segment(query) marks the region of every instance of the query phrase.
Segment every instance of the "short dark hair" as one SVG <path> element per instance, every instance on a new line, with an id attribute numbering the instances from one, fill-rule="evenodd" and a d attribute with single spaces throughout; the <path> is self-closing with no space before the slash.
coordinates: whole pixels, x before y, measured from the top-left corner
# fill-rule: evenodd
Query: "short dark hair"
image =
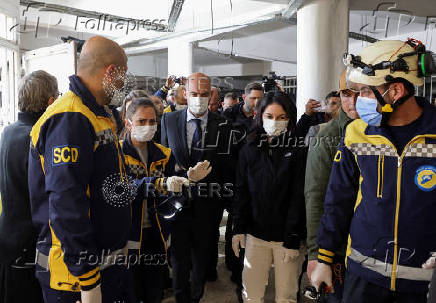
<path id="1" fill-rule="evenodd" d="M 340 97 L 340 96 L 339 92 L 335 91 L 330 91 L 332 92 L 329 92 L 325 98 L 325 99 L 327 102 L 330 98 L 335 97 Z"/>
<path id="2" fill-rule="evenodd" d="M 415 95 L 415 86 L 409 81 L 401 77 L 395 77 L 397 78 L 386 76 L 386 78 L 385 79 L 389 82 L 385 83 L 388 85 L 392 83 L 403 83 L 404 86 L 407 91 L 408 91 L 409 95 Z"/>
<path id="3" fill-rule="evenodd" d="M 224 99 L 227 98 L 237 99 L 236 100 L 238 99 L 238 95 L 237 97 L 236 93 L 232 92 L 229 92 L 225 94 Z"/>
<path id="4" fill-rule="evenodd" d="M 246 95 L 250 94 L 251 90 L 258 90 L 263 92 L 263 88 L 261 84 L 262 83 L 257 82 L 253 82 L 248 84 L 247 84 L 245 88 L 245 93 Z"/>

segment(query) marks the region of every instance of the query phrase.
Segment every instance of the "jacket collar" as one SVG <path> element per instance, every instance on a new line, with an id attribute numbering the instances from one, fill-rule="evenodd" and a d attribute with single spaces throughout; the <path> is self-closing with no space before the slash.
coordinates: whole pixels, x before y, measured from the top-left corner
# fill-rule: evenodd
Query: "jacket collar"
<path id="1" fill-rule="evenodd" d="M 69 87 L 71 91 L 81 98 L 82 102 L 95 114 L 99 116 L 110 117 L 109 113 L 104 109 L 104 107 L 98 104 L 95 98 L 89 90 L 83 83 L 77 75 L 73 75 L 69 77 L 70 82 Z"/>
<path id="2" fill-rule="evenodd" d="M 34 125 L 41 116 L 42 116 L 43 112 L 36 113 L 34 112 L 18 112 L 18 121 L 22 122 L 23 124 Z"/>
<path id="3" fill-rule="evenodd" d="M 149 166 L 152 163 L 166 158 L 166 156 L 156 144 L 154 141 L 149 141 L 148 143 L 147 141 L 148 157 L 148 161 L 147 165 Z M 129 135 L 128 135 L 125 140 L 123 144 L 123 148 L 124 154 L 128 155 L 134 158 L 139 160 L 140 158 L 133 144 Z"/>

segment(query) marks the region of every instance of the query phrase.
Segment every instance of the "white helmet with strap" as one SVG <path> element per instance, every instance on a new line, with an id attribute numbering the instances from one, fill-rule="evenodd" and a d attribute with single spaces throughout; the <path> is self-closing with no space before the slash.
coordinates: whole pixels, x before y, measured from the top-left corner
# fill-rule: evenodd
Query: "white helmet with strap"
<path id="1" fill-rule="evenodd" d="M 396 82 L 411 83 L 417 86 L 422 86 L 424 83 L 424 77 L 436 72 L 436 65 L 434 61 L 432 52 L 426 51 L 424 45 L 420 41 L 409 38 L 406 42 L 395 40 L 384 40 L 376 42 L 363 49 L 359 56 L 355 56 L 351 54 L 344 54 L 344 63 L 347 67 L 347 82 L 359 83 L 368 85 L 374 93 L 377 99 L 382 106 L 382 112 L 391 112 L 397 107 L 413 95 L 413 91 L 398 100 L 392 105 L 385 102 L 376 87 L 383 84 Z"/>
<path id="2" fill-rule="evenodd" d="M 425 46 L 419 41 L 412 39 L 405 42 L 397 40 L 384 40 L 376 42 L 363 49 L 359 56 L 348 54 L 344 54 L 344 62 L 347 66 L 347 81 L 364 84 L 372 86 L 377 86 L 388 82 L 385 76 L 390 76 L 394 78 L 403 78 L 415 85 L 420 86 L 424 83 L 423 75 L 427 75 L 425 69 L 427 62 L 425 62 L 425 55 L 431 55 L 431 53 L 425 51 Z M 427 72 L 431 72 L 429 69 Z"/>

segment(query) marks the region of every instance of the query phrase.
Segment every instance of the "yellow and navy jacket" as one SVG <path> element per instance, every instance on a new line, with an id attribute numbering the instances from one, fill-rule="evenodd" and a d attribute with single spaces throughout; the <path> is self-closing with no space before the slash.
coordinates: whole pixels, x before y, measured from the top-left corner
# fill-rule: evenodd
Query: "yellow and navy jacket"
<path id="1" fill-rule="evenodd" d="M 131 203 L 136 193 L 135 188 L 129 185 L 124 163 L 124 159 L 117 135 L 116 128 L 108 111 L 97 103 L 94 97 L 77 76 L 73 75 L 70 79 L 70 90 L 50 106 L 34 126 L 31 132 L 31 146 L 29 154 L 29 188 L 33 222 L 39 234 L 37 246 L 37 257 L 46 256 L 48 260 L 46 268 L 49 272 L 49 284 L 52 289 L 67 291 L 76 291 L 92 289 L 100 283 L 100 268 L 102 256 L 124 248 L 127 242 L 131 226 Z M 35 271 L 39 279 L 46 279 L 43 268 Z"/>
<path id="2" fill-rule="evenodd" d="M 386 127 L 369 126 L 360 119 L 354 121 L 347 126 L 344 137 L 336 154 L 324 204 L 324 214 L 322 218 L 317 240 L 319 248 L 318 262 L 332 263 L 335 251 L 339 250 L 348 237 L 346 256 L 347 267 L 349 271 L 367 281 L 394 291 L 404 292 L 427 293 L 433 270 L 422 269 L 421 265 L 430 257 L 431 252 L 436 252 L 436 108 L 428 103 L 425 99 L 417 98 L 418 103 L 423 109 L 423 113 L 419 120 L 413 139 L 407 143 L 400 155 L 397 151 L 389 131 Z"/>
<path id="3" fill-rule="evenodd" d="M 163 113 L 166 113 L 176 111 L 176 109 L 174 104 L 171 104 L 169 105 L 164 109 Z"/>
<path id="4" fill-rule="evenodd" d="M 142 162 L 138 154 L 131 141 L 130 136 L 127 136 L 126 140 L 121 142 L 128 174 L 132 178 L 139 180 L 147 180 L 148 185 L 153 184 L 152 188 L 145 189 L 143 199 L 135 199 L 132 205 L 132 227 L 129 247 L 129 251 L 134 253 L 136 252 L 140 253 L 140 249 L 142 241 L 148 241 L 142 238 L 143 222 L 144 210 L 146 205 L 149 214 L 149 218 L 153 229 L 160 234 L 164 247 L 166 247 L 166 242 L 169 233 L 169 229 L 166 221 L 161 218 L 155 210 L 156 206 L 167 197 L 165 189 L 166 185 L 165 178 L 174 175 L 175 167 L 175 161 L 171 153 L 171 149 L 165 147 L 152 141 L 147 142 L 148 158 L 146 165 Z"/>

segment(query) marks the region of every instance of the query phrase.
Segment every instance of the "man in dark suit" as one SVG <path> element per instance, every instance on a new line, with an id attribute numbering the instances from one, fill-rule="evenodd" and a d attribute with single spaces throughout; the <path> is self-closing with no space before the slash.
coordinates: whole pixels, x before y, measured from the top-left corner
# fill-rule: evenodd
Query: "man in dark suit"
<path id="1" fill-rule="evenodd" d="M 163 116 L 161 126 L 161 143 L 171 149 L 176 161 L 176 169 L 180 175 L 186 174 L 190 180 L 195 182 L 189 172 L 189 168 L 194 166 L 200 161 L 209 160 L 213 171 L 202 181 L 203 185 L 197 184 L 193 199 L 189 207 L 182 210 L 172 227 L 171 241 L 169 254 L 173 273 L 173 285 L 176 303 L 186 303 L 199 302 L 203 294 L 209 262 L 214 253 L 214 245 L 216 222 L 223 207 L 225 196 L 233 195 L 231 185 L 225 185 L 226 182 L 231 182 L 233 177 L 231 151 L 231 143 L 232 135 L 230 123 L 220 115 L 207 111 L 211 93 L 211 86 L 209 77 L 201 73 L 194 73 L 187 79 L 186 95 L 188 103 L 188 108 L 184 110 L 168 113 Z"/>

